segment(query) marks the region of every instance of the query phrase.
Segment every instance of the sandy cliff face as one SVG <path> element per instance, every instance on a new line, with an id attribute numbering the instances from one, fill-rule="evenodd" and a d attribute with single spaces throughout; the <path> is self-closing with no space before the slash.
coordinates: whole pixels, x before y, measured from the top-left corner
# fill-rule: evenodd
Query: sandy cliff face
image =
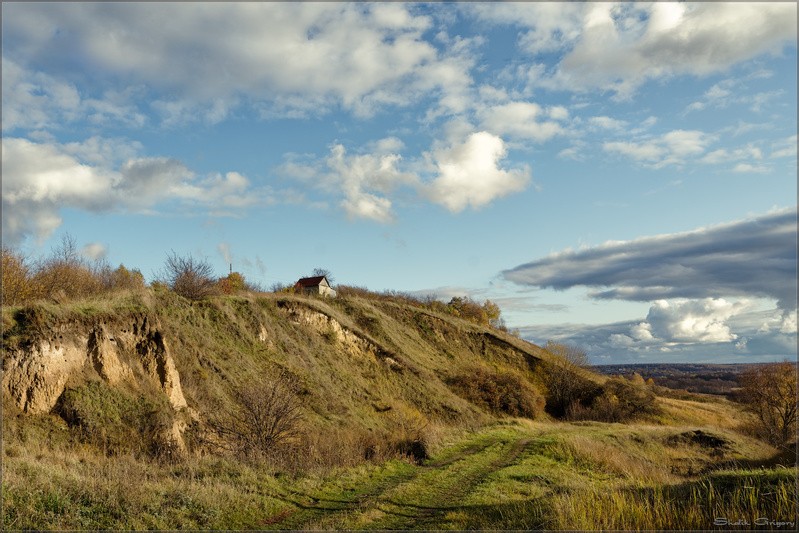
<path id="1" fill-rule="evenodd" d="M 2 387 L 22 411 L 33 414 L 47 412 L 53 409 L 69 383 L 78 383 L 97 376 L 111 385 L 127 382 L 135 387 L 142 380 L 148 380 L 165 394 L 176 412 L 188 407 L 181 386 L 180 377 L 158 321 L 147 316 L 133 317 L 128 323 L 110 324 L 99 321 L 91 325 L 68 323 L 57 326 L 48 337 L 39 338 L 4 353 Z M 182 449 L 183 445 L 180 435 L 184 424 L 171 430 L 176 445 Z"/>

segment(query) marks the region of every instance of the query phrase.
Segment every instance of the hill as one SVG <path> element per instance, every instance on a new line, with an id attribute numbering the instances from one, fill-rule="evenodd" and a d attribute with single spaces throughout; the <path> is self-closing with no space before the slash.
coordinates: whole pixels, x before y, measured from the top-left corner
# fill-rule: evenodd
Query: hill
<path id="1" fill-rule="evenodd" d="M 705 485 L 717 469 L 735 468 L 722 483 L 784 491 L 772 513 L 776 520 L 797 495 L 788 482 L 791 468 L 763 476 L 744 469 L 780 461 L 777 450 L 734 430 L 748 418 L 736 405 L 724 399 L 659 397 L 644 384 L 602 376 L 569 364 L 545 350 L 498 329 L 459 318 L 409 299 L 353 292 L 331 300 L 285 293 L 246 293 L 191 302 L 164 289 L 148 289 L 62 304 L 40 304 L 3 308 L 3 517 L 6 528 L 62 529 L 217 528 L 357 528 L 586 527 L 590 524 L 627 528 L 620 516 L 634 507 L 643 518 L 651 489 L 667 500 L 677 493 L 696 494 L 695 507 L 714 492 Z M 595 498 L 603 486 L 615 489 L 603 522 L 577 500 Z M 744 494 L 730 500 L 730 511 L 742 511 Z M 562 514 L 580 522 L 549 522 Z M 691 524 L 701 524 L 709 515 L 699 514 Z"/>

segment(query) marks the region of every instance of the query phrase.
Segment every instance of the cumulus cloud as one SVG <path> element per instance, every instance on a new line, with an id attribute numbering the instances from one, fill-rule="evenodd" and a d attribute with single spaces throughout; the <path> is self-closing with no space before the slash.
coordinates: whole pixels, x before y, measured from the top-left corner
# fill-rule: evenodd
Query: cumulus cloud
<path id="1" fill-rule="evenodd" d="M 568 118 L 568 110 L 560 106 L 545 110 L 539 105 L 532 102 L 514 101 L 484 108 L 479 111 L 483 128 L 496 134 L 539 142 L 546 141 L 557 135 L 565 134 L 564 128 L 559 121 Z"/>
<path id="2" fill-rule="evenodd" d="M 389 137 L 374 142 L 365 147 L 365 153 L 348 154 L 346 148 L 341 144 L 334 144 L 324 162 L 313 159 L 291 157 L 277 170 L 283 174 L 305 182 L 317 188 L 343 197 L 339 204 L 350 219 L 368 219 L 383 223 L 391 222 L 394 218 L 391 201 L 388 197 L 389 193 L 402 186 L 416 185 L 419 179 L 417 175 L 400 169 L 402 158 L 397 152 L 403 148 L 403 143 L 395 137 Z"/>
<path id="3" fill-rule="evenodd" d="M 661 168 L 668 165 L 677 165 L 682 164 L 688 159 L 702 154 L 712 139 L 709 135 L 697 130 L 674 130 L 657 137 L 652 137 L 637 141 L 612 141 L 604 142 L 602 146 L 604 151 L 623 155 L 655 168 Z"/>
<path id="4" fill-rule="evenodd" d="M 795 3 L 691 3 L 658 2 L 654 3 L 578 3 L 568 5 L 544 3 L 466 6 L 466 10 L 487 22 L 521 27 L 520 47 L 533 56 L 545 53 L 562 52 L 563 60 L 548 72 L 534 64 L 528 77 L 532 85 L 574 91 L 607 90 L 615 92 L 618 98 L 630 97 L 645 81 L 687 74 L 701 76 L 724 71 L 736 64 L 766 53 L 779 53 L 783 47 L 795 45 L 797 32 L 797 12 Z"/>
<path id="5" fill-rule="evenodd" d="M 668 341 L 691 342 L 729 342 L 737 339 L 737 335 L 731 332 L 729 325 L 725 321 L 745 307 L 745 304 L 728 302 L 724 299 L 707 298 L 699 300 L 678 300 L 670 302 L 665 300 L 657 300 L 650 309 L 645 323 L 637 325 L 638 331 L 643 327 L 652 337 Z M 638 340 L 649 340 L 644 338 Z"/>
<path id="6" fill-rule="evenodd" d="M 543 343 L 550 339 L 576 344 L 585 348 L 594 362 L 631 363 L 678 361 L 699 363 L 773 361 L 796 357 L 796 328 L 791 319 L 795 314 L 784 318 L 772 310 L 750 310 L 751 304 L 744 301 L 737 302 L 721 299 L 706 299 L 690 300 L 676 300 L 653 302 L 645 318 L 634 321 L 626 321 L 607 324 L 574 324 L 532 325 L 519 328 L 523 337 L 537 343 Z"/>
<path id="7" fill-rule="evenodd" d="M 581 286 L 601 289 L 591 294 L 596 298 L 644 301 L 679 298 L 763 297 L 776 300 L 782 310 L 796 309 L 797 296 L 796 233 L 797 212 L 795 207 L 740 221 L 702 228 L 688 232 L 644 237 L 629 241 L 615 241 L 578 251 L 566 250 L 503 272 L 505 278 L 518 284 L 559 289 Z"/>
<path id="8" fill-rule="evenodd" d="M 426 194 L 431 200 L 442 205 L 452 212 L 458 212 L 468 207 L 477 208 L 484 206 L 493 200 L 524 189 L 530 181 L 530 172 L 528 168 L 506 170 L 500 167 L 500 163 L 506 156 L 506 148 L 501 138 L 485 131 L 469 134 L 464 142 L 435 150 L 432 155 L 437 169 L 437 175 L 433 181 L 426 186 Z"/>
<path id="9" fill-rule="evenodd" d="M 177 201 L 184 205 L 200 206 L 217 214 L 220 207 L 237 208 L 268 200 L 268 191 L 252 187 L 244 176 L 234 172 L 198 178 L 179 161 L 167 158 L 132 158 L 120 164 L 118 160 L 120 153 L 134 154 L 138 148 L 136 144 L 125 146 L 122 141 L 91 138 L 85 143 L 38 143 L 22 138 L 11 137 L 2 139 L 2 207 L 3 237 L 14 244 L 31 235 L 44 240 L 61 225 L 61 209 L 72 208 L 98 213 L 119 210 L 147 211 L 164 202 Z M 112 151 L 113 146 L 119 148 L 120 152 Z"/>
<path id="10" fill-rule="evenodd" d="M 89 4 L 56 4 L 46 8 L 32 4 L 12 6 L 3 13 L 15 21 L 4 35 L 15 56 L 77 74 L 87 63 L 101 69 L 122 86 L 140 84 L 168 94 L 181 94 L 179 99 L 157 98 L 155 108 L 169 121 L 179 121 L 198 114 L 213 122 L 225 117 L 240 99 L 264 104 L 263 113 L 287 114 L 325 111 L 339 105 L 363 117 L 384 106 L 405 105 L 435 91 L 441 100 L 454 99 L 470 84 L 471 55 L 460 52 L 464 44 L 456 39 L 442 52 L 423 38 L 423 33 L 431 27 L 432 19 L 412 6 L 403 4 L 305 3 L 244 3 L 187 5 L 167 4 Z M 173 20 L 168 32 L 152 20 Z"/>
<path id="11" fill-rule="evenodd" d="M 456 121 L 449 129 L 450 143 L 439 142 L 415 160 L 405 162 L 398 152 L 404 147 L 400 140 L 392 137 L 369 143 L 361 149 L 361 153 L 349 154 L 343 145 L 335 143 L 324 161 L 312 157 L 290 156 L 278 170 L 282 174 L 307 183 L 321 190 L 342 196 L 339 205 L 351 219 L 363 218 L 385 223 L 394 220 L 392 197 L 399 188 L 414 190 L 418 195 L 440 205 L 455 213 L 470 207 L 477 209 L 498 198 L 523 190 L 530 182 L 530 170 L 526 167 L 519 169 L 503 169 L 500 164 L 507 154 L 504 141 L 499 137 L 485 131 L 468 133 L 470 125 Z"/>

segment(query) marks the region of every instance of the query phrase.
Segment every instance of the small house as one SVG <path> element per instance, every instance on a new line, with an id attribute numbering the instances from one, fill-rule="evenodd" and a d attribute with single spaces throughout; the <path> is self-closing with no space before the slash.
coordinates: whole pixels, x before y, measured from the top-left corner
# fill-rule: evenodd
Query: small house
<path id="1" fill-rule="evenodd" d="M 302 278 L 297 281 L 295 285 L 295 290 L 311 294 L 317 294 L 326 297 L 336 297 L 336 292 L 330 285 L 325 275 L 312 277 Z"/>

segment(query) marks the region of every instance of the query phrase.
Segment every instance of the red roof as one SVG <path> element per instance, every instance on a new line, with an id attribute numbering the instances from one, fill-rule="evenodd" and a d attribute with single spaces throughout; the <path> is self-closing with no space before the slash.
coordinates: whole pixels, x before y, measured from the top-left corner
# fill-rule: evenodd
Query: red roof
<path id="1" fill-rule="evenodd" d="M 317 276 L 304 278 L 299 279 L 295 285 L 304 288 L 315 287 L 320 285 L 323 279 L 326 279 L 326 276 Z"/>

